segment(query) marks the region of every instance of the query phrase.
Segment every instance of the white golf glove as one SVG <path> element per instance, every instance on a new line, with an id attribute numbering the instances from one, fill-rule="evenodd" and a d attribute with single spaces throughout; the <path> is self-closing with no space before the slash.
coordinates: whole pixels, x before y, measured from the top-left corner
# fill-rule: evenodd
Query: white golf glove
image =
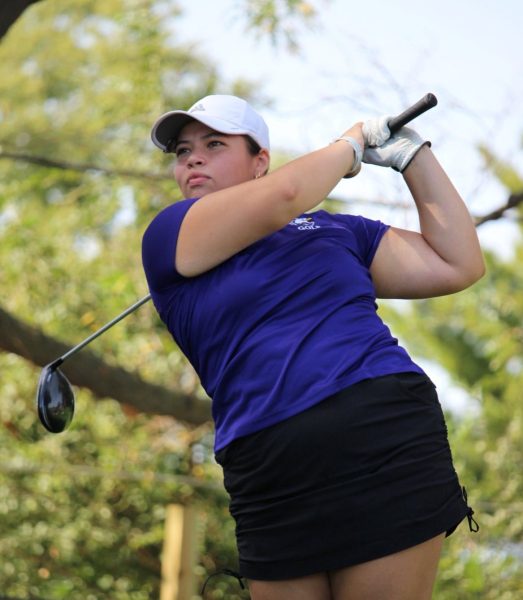
<path id="1" fill-rule="evenodd" d="M 365 142 L 365 149 L 362 160 L 365 163 L 392 168 L 401 173 L 405 170 L 421 147 L 425 145 L 431 145 L 429 141 L 424 140 L 413 130 L 404 126 L 391 137 L 388 122 L 393 117 L 389 116 L 383 116 L 366 121 L 363 126 L 363 134 Z"/>

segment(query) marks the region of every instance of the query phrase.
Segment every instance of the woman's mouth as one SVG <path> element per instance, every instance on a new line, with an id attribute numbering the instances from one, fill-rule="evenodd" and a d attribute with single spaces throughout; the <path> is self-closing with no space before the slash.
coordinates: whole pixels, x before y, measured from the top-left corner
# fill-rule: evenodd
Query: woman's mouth
<path id="1" fill-rule="evenodd" d="M 196 187 L 203 184 L 209 180 L 209 177 L 205 175 L 201 174 L 194 174 L 189 177 L 187 181 L 187 185 L 190 187 Z"/>

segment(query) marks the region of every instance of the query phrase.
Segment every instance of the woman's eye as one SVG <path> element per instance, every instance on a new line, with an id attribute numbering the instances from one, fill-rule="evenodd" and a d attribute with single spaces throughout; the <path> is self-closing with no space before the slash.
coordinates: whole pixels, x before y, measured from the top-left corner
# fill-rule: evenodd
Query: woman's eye
<path id="1" fill-rule="evenodd" d="M 178 158 L 184 155 L 189 152 L 189 149 L 184 147 L 180 147 L 176 149 L 175 154 Z"/>
<path id="2" fill-rule="evenodd" d="M 224 144 L 220 141 L 218 140 L 214 140 L 209 142 L 208 147 L 211 148 L 221 146 Z"/>

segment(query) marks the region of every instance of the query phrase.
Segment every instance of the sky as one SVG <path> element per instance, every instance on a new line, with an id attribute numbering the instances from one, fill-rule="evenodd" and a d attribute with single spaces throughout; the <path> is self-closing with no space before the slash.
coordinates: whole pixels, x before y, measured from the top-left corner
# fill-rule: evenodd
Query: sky
<path id="1" fill-rule="evenodd" d="M 296 34 L 300 52 L 292 54 L 282 43 L 276 46 L 246 30 L 240 0 L 179 0 L 184 16 L 176 22 L 176 39 L 190 43 L 214 61 L 225 85 L 240 77 L 256 83 L 259 95 L 271 103 L 256 105 L 270 126 L 272 150 L 287 151 L 292 157 L 323 146 L 355 122 L 381 115 L 398 113 L 430 91 L 438 97 L 438 106 L 419 118 L 414 125 L 421 135 L 432 141 L 434 151 L 462 195 L 472 215 L 482 215 L 504 204 L 509 193 L 487 173 L 476 147 L 485 143 L 496 155 L 523 170 L 523 55 L 519 41 L 523 32 L 523 3 L 518 0 L 439 0 L 433 3 L 398 0 L 356 2 L 352 0 L 310 0 L 319 15 L 314 28 L 299 27 Z M 418 227 L 415 211 L 396 206 L 411 203 L 408 193 L 398 173 L 372 166 L 356 178 L 342 181 L 332 194 L 346 202 L 347 210 L 399 226 Z M 505 219 L 480 226 L 479 233 L 482 244 L 508 260 L 519 230 Z M 465 393 L 455 386 L 439 366 L 421 361 L 443 393 L 445 406 L 459 413 L 475 408 Z"/>
<path id="2" fill-rule="evenodd" d="M 267 38 L 259 39 L 245 28 L 241 0 L 180 0 L 184 17 L 176 22 L 176 39 L 192 43 L 214 61 L 225 84 L 241 78 L 256 82 L 261 97 L 269 100 L 271 104 L 256 106 L 268 122 L 273 150 L 284 150 L 295 156 L 325 145 L 356 121 L 384 114 L 397 114 L 430 91 L 438 97 L 439 105 L 416 121 L 415 128 L 433 144 L 433 149 L 464 198 L 472 214 L 482 215 L 505 203 L 509 193 L 486 173 L 476 146 L 484 143 L 500 157 L 523 169 L 523 53 L 518 42 L 523 32 L 523 4 L 518 0 L 487 1 L 483 0 L 439 0 L 431 3 L 402 0 L 355 2 L 351 0 L 311 0 L 318 14 L 314 28 L 298 27 L 296 36 L 300 49 L 293 55 L 282 43 L 274 47 Z M 397 208 L 397 203 L 409 204 L 409 196 L 397 173 L 371 166 L 357 178 L 341 182 L 332 195 L 347 201 L 347 209 L 385 220 L 393 225 L 417 227 L 417 220 L 414 211 Z M 479 230 L 483 245 L 508 259 L 518 230 L 505 221 L 483 225 Z M 393 208 L 381 206 L 381 201 L 394 203 Z"/>

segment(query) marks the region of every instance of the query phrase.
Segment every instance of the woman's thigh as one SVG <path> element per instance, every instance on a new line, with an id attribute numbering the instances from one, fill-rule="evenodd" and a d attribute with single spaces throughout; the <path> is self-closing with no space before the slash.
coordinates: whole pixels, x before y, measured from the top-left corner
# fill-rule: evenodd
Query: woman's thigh
<path id="1" fill-rule="evenodd" d="M 267 581 L 249 580 L 248 583 L 252 600 L 332 600 L 329 579 L 326 573 L 321 573 L 309 576 L 281 581 Z"/>
<path id="2" fill-rule="evenodd" d="M 411 600 L 430 600 L 436 576 L 443 541 L 445 536 L 442 534 L 423 543 L 399 552 L 374 560 L 329 573 L 333 600 Z"/>

